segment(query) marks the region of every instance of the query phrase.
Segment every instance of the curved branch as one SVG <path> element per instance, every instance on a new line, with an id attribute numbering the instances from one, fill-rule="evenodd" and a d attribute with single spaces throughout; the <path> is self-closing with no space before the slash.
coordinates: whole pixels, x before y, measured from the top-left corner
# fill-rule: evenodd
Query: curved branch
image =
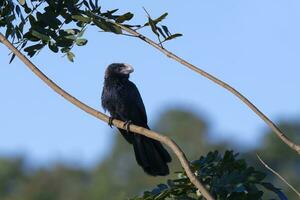
<path id="1" fill-rule="evenodd" d="M 94 109 L 83 103 L 65 91 L 57 85 L 42 72 L 29 60 L 17 49 L 4 37 L 2 33 L 0 33 L 0 41 L 12 51 L 31 71 L 43 81 L 51 88 L 57 93 L 59 94 L 71 103 L 78 107 L 89 114 L 105 122 L 109 122 L 109 117 L 102 113 Z M 174 141 L 167 137 L 155 132 L 136 125 L 130 124 L 129 127 L 131 131 L 148 137 L 159 141 L 171 148 L 171 149 L 176 155 L 190 180 L 201 193 L 207 200 L 215 200 L 211 195 L 197 178 L 190 168 L 189 162 L 186 157 L 184 153 L 180 148 Z M 114 119 L 113 121 L 113 125 L 119 128 L 124 129 L 125 122 Z"/>
<path id="2" fill-rule="evenodd" d="M 264 166 L 265 167 L 269 170 L 279 178 L 289 187 L 296 193 L 299 199 L 300 199 L 300 194 L 291 184 L 286 181 L 284 177 L 282 177 L 279 173 L 274 170 L 264 162 L 260 156 L 256 153 L 256 155 L 259 160 Z"/>
<path id="3" fill-rule="evenodd" d="M 134 30 L 122 25 L 107 19 L 101 16 L 97 16 L 103 18 L 119 27 L 128 33 L 129 33 L 139 38 L 145 42 L 149 44 L 160 51 L 168 57 L 171 58 L 176 61 L 190 69 L 210 80 L 232 93 L 234 95 L 244 103 L 262 119 L 273 131 L 280 139 L 292 149 L 295 150 L 300 156 L 300 146 L 291 141 L 283 132 L 283 131 L 279 129 L 273 121 L 271 120 L 262 112 L 249 100 L 238 91 L 234 88 L 228 84 L 212 75 L 203 70 L 198 68 L 185 60 L 174 54 L 148 38 Z"/>

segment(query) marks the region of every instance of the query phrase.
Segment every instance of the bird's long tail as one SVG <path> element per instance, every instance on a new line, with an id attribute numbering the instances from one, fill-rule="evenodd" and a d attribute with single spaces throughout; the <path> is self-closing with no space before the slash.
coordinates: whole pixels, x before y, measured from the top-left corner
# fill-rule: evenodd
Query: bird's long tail
<path id="1" fill-rule="evenodd" d="M 171 162 L 171 158 L 169 154 L 165 148 L 163 147 L 161 143 L 157 141 L 142 135 L 134 134 L 133 146 L 137 163 L 141 166 L 146 173 L 153 176 L 164 176 L 169 174 L 169 169 L 167 163 Z"/>

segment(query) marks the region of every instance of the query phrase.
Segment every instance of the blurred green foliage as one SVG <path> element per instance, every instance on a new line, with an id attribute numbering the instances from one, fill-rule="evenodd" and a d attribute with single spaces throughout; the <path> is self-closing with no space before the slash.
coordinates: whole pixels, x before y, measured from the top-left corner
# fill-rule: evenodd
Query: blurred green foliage
<path id="1" fill-rule="evenodd" d="M 46 169 L 33 169 L 27 168 L 23 159 L 0 159 L 0 200 L 82 200 L 86 199 L 93 200 L 105 199 L 110 200 L 117 200 L 126 199 L 142 195 L 144 191 L 151 191 L 158 185 L 162 183 L 171 183 L 168 179 L 173 180 L 177 180 L 179 176 L 175 172 L 182 171 L 179 163 L 174 156 L 171 165 L 171 175 L 164 177 L 151 177 L 145 174 L 136 164 L 131 146 L 127 144 L 122 137 L 116 134 L 115 142 L 110 154 L 94 168 L 90 170 L 67 166 L 62 164 Z M 222 152 L 225 148 L 232 149 L 233 144 L 212 144 L 208 138 L 209 127 L 203 117 L 189 111 L 183 110 L 171 109 L 161 114 L 161 117 L 152 128 L 174 138 L 186 153 L 190 160 L 194 160 L 198 159 L 193 165 L 200 166 L 203 159 L 212 158 L 210 162 L 217 163 L 221 161 L 222 156 L 216 153 L 211 153 L 206 156 L 199 159 L 200 155 L 205 155 L 210 151 L 218 149 Z M 299 174 L 300 162 L 297 155 L 278 140 L 274 135 L 267 132 L 262 146 L 254 151 L 259 152 L 266 162 L 290 181 L 296 188 L 300 188 Z M 240 155 L 244 158 L 253 166 L 260 171 L 264 171 L 269 175 L 262 182 L 269 182 L 284 190 L 281 190 L 291 199 L 298 198 L 289 189 L 272 174 L 262 167 L 256 158 L 253 150 Z M 291 137 L 300 130 L 299 122 L 294 121 L 280 123 L 280 127 Z M 227 152 L 232 161 L 240 163 L 240 166 L 248 168 L 243 161 L 236 159 L 232 153 Z M 265 192 L 266 199 L 278 199 L 278 196 L 272 192 Z M 253 169 L 251 173 L 258 177 L 263 177 Z M 164 184 L 162 189 L 166 188 L 169 184 Z M 225 180 L 220 178 L 215 181 L 220 181 Z M 295 141 L 300 141 L 296 136 Z M 259 191 L 265 191 L 261 187 Z M 234 189 L 244 189 L 242 187 Z M 227 172 L 223 171 L 224 176 Z M 202 171 L 207 168 L 201 168 Z M 178 174 L 183 177 L 182 173 Z"/>

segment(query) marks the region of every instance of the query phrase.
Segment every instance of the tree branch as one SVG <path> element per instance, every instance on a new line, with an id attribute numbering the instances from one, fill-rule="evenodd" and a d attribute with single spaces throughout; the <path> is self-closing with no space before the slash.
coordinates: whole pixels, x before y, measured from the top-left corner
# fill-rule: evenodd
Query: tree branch
<path id="1" fill-rule="evenodd" d="M 257 156 L 259 160 L 264 166 L 265 167 L 278 177 L 289 187 L 296 193 L 299 199 L 300 199 L 300 193 L 290 184 L 285 180 L 286 179 L 282 177 L 279 173 L 274 170 L 263 161 L 261 157 L 257 154 L 255 155 Z"/>
<path id="2" fill-rule="evenodd" d="M 74 105 L 91 115 L 105 122 L 109 122 L 109 117 L 106 115 L 94 109 L 83 103 L 65 91 L 57 85 L 42 72 L 29 60 L 17 49 L 6 39 L 2 33 L 0 33 L 0 41 L 12 51 L 31 71 L 43 81 L 51 88 L 57 93 Z M 197 178 L 190 168 L 189 162 L 186 157 L 184 153 L 180 148 L 174 141 L 169 138 L 158 133 L 144 128 L 136 125 L 130 124 L 129 127 L 131 131 L 148 137 L 159 141 L 170 147 L 175 154 L 178 158 L 181 164 L 190 180 L 195 186 L 202 194 L 207 200 L 215 200 L 211 195 Z M 113 125 L 119 128 L 124 129 L 125 122 L 114 119 L 113 121 Z"/>
<path id="3" fill-rule="evenodd" d="M 284 134 L 282 130 L 281 131 L 272 120 L 271 120 L 262 112 L 249 100 L 238 91 L 234 88 L 228 84 L 212 75 L 201 69 L 200 69 L 183 59 L 169 51 L 150 39 L 139 33 L 138 32 L 127 27 L 117 23 L 102 16 L 97 16 L 104 19 L 110 22 L 119 27 L 128 33 L 139 38 L 145 42 L 149 44 L 155 48 L 160 51 L 168 57 L 171 58 L 176 61 L 190 69 L 210 80 L 227 90 L 238 98 L 260 117 L 273 131 L 280 139 L 292 149 L 295 150 L 300 156 L 300 147 L 299 145 L 294 143 Z"/>

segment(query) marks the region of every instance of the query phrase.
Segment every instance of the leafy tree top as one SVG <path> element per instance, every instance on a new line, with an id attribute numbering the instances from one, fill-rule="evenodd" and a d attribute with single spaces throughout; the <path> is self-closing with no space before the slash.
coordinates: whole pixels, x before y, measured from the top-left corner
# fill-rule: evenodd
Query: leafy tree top
<path id="1" fill-rule="evenodd" d="M 55 1 L 49 0 L 32 0 L 28 1 L 22 0 L 16 1 L 8 0 L 0 1 L 0 26 L 5 29 L 5 36 L 11 40 L 20 50 L 23 49 L 31 57 L 35 55 L 44 48 L 47 47 L 55 53 L 61 52 L 66 55 L 70 61 L 74 61 L 75 54 L 71 51 L 74 46 L 83 46 L 87 44 L 88 40 L 83 37 L 85 31 L 88 26 L 95 26 L 103 31 L 118 34 L 124 34 L 118 24 L 137 30 L 146 27 L 150 27 L 152 31 L 158 39 L 160 45 L 165 42 L 180 36 L 182 34 L 171 34 L 167 26 L 159 24 L 166 18 L 168 12 L 153 20 L 148 13 L 148 20 L 142 25 L 134 25 L 129 23 L 134 16 L 130 11 L 122 14 L 117 14 L 118 9 L 114 9 L 106 11 L 102 11 L 98 1 L 86 0 L 59 0 Z M 15 58 L 13 54 L 11 61 Z"/>

